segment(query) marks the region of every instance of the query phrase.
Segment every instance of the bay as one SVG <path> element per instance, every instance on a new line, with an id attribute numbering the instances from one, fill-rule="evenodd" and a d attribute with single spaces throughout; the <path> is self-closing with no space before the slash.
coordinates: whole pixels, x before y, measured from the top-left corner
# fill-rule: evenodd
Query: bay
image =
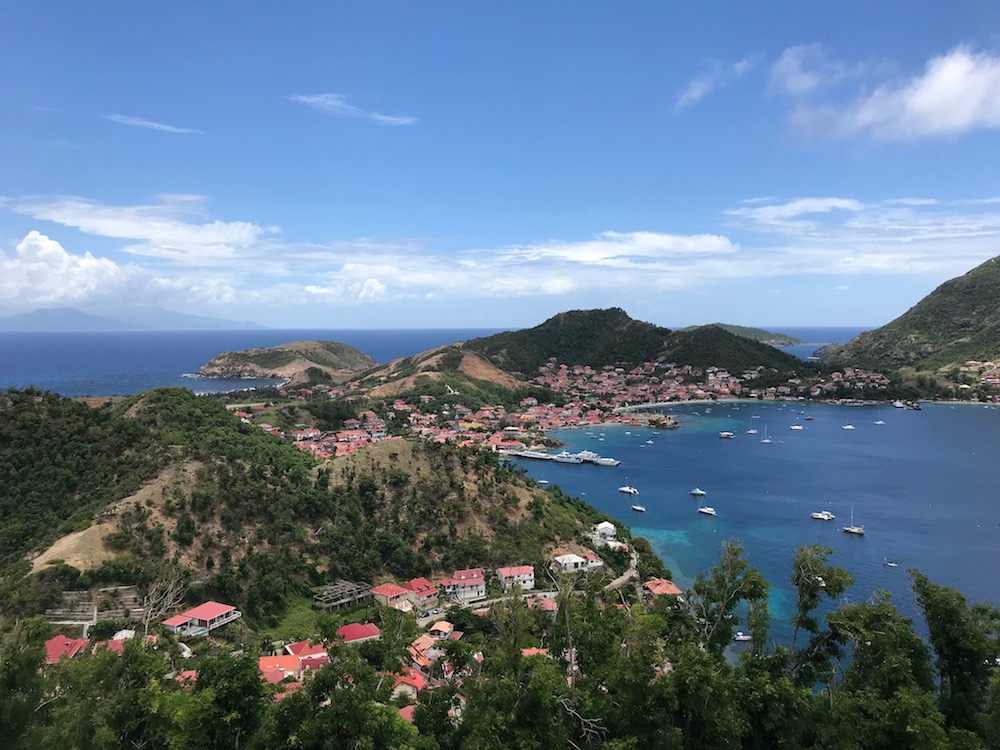
<path id="1" fill-rule="evenodd" d="M 880 589 L 891 593 L 893 603 L 924 632 L 906 571 L 916 567 L 937 583 L 957 587 L 972 601 L 1000 605 L 997 565 L 1000 542 L 1000 504 L 995 493 L 1000 472 L 991 449 L 1000 435 L 1000 409 L 970 405 L 926 405 L 921 412 L 874 406 L 854 407 L 788 402 L 717 402 L 712 405 L 690 404 L 667 410 L 679 418 L 681 428 L 656 435 L 648 428 L 614 426 L 557 433 L 570 451 L 587 449 L 622 460 L 618 468 L 518 460 L 533 478 L 544 479 L 631 526 L 632 533 L 648 538 L 684 589 L 716 563 L 722 540 L 739 540 L 749 560 L 771 581 L 772 638 L 787 644 L 796 599 L 790 580 L 795 549 L 815 541 L 834 550 L 829 561 L 850 571 L 856 580 L 846 597 L 851 601 L 870 600 Z M 715 518 L 697 513 L 698 500 L 688 493 L 695 486 L 708 492 L 703 501 L 717 510 Z M 855 523 L 866 528 L 863 538 L 844 533 L 841 527 L 850 524 L 852 509 Z M 813 520 L 809 514 L 826 508 L 838 516 L 834 521 Z M 637 497 L 616 492 L 626 482 L 640 489 Z M 734 431 L 735 439 L 719 439 L 719 431 Z M 773 444 L 760 444 L 765 425 Z M 644 514 L 629 509 L 636 501 L 647 508 Z M 897 568 L 884 565 L 886 559 L 899 563 Z M 760 434 L 745 434 L 752 425 Z M 849 421 L 856 429 L 841 429 Z M 789 430 L 797 422 L 804 430 Z"/>

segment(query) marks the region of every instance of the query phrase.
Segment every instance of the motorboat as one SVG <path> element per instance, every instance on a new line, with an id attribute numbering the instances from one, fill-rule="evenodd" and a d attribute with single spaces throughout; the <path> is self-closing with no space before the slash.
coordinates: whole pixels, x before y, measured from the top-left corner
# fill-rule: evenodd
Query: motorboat
<path id="1" fill-rule="evenodd" d="M 811 518 L 824 521 L 835 520 L 836 516 L 831 512 L 827 510 L 821 510 L 823 511 L 815 512 L 811 513 Z"/>
<path id="2" fill-rule="evenodd" d="M 609 457 L 598 457 L 593 463 L 599 466 L 606 466 L 615 467 L 620 465 L 621 461 L 617 459 Z"/>
<path id="3" fill-rule="evenodd" d="M 581 464 L 585 460 L 578 454 L 572 454 L 567 451 L 562 451 L 562 452 L 553 456 L 553 461 L 561 463 Z"/>
<path id="4" fill-rule="evenodd" d="M 747 642 L 752 640 L 751 634 L 741 631 L 737 631 L 733 637 L 733 640 L 737 642 Z"/>
<path id="5" fill-rule="evenodd" d="M 701 506 L 697 509 L 698 512 L 703 514 L 712 516 L 716 516 L 717 514 L 716 510 L 712 507 L 708 506 Z"/>
<path id="6" fill-rule="evenodd" d="M 889 567 L 897 567 L 898 563 L 889 560 L 885 558 L 884 558 L 883 562 L 884 566 Z"/>
<path id="7" fill-rule="evenodd" d="M 730 431 L 721 431 L 718 436 L 723 439 L 734 439 L 734 433 Z"/>
<path id="8" fill-rule="evenodd" d="M 689 491 L 692 496 L 700 497 L 706 495 L 705 491 L 697 487 L 696 487 Z"/>
<path id="9" fill-rule="evenodd" d="M 637 504 L 634 504 L 630 506 L 633 511 L 641 512 L 645 512 L 646 510 L 645 506 Z"/>
<path id="10" fill-rule="evenodd" d="M 792 424 L 789 429 L 792 430 L 796 431 L 800 431 L 804 430 L 804 426 L 800 424 Z"/>
<path id="11" fill-rule="evenodd" d="M 634 487 L 628 484 L 618 488 L 619 492 L 627 494 L 636 495 L 640 492 Z"/>

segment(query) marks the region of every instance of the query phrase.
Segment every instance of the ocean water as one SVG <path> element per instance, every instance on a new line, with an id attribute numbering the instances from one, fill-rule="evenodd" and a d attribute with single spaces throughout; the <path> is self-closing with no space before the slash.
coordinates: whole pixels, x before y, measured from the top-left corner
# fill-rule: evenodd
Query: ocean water
<path id="1" fill-rule="evenodd" d="M 783 333 L 799 339 L 805 343 L 801 344 L 778 347 L 782 350 L 804 359 L 810 357 L 820 347 L 831 343 L 843 344 L 863 332 L 870 329 L 869 327 L 831 327 L 761 326 L 766 330 Z"/>
<path id="2" fill-rule="evenodd" d="M 795 549 L 815 541 L 834 550 L 829 561 L 850 571 L 856 579 L 847 600 L 866 601 L 878 590 L 889 591 L 896 606 L 924 632 L 906 571 L 916 567 L 938 583 L 958 588 L 972 601 L 1000 605 L 1000 503 L 997 499 L 999 470 L 992 449 L 1000 435 L 1000 409 L 966 405 L 927 405 L 921 412 L 874 406 L 856 407 L 745 402 L 710 405 L 685 405 L 669 411 L 679 417 L 681 429 L 654 434 L 650 429 L 619 426 L 588 430 L 566 430 L 557 435 L 571 451 L 587 449 L 622 460 L 618 468 L 518 460 L 534 479 L 545 479 L 631 526 L 633 533 L 648 538 L 683 588 L 716 563 L 722 540 L 739 540 L 748 558 L 771 582 L 772 639 L 788 643 L 795 598 L 790 579 Z M 703 501 L 717 510 L 716 518 L 697 513 L 698 500 L 688 493 L 695 486 L 708 492 Z M 866 528 L 863 538 L 843 533 L 853 514 L 855 523 Z M 826 508 L 838 516 L 834 521 L 813 520 L 809 514 Z M 638 497 L 616 491 L 627 482 L 640 490 Z M 731 441 L 717 437 L 723 429 L 736 433 Z M 629 509 L 634 502 L 646 506 L 645 514 Z M 773 444 L 760 444 L 765 426 Z M 799 432 L 788 428 L 797 421 L 806 427 Z M 752 424 L 761 432 L 756 436 L 745 434 Z M 847 420 L 857 428 L 851 431 L 841 429 Z M 898 562 L 898 568 L 884 566 L 885 559 Z"/>
<path id="3" fill-rule="evenodd" d="M 33 386 L 70 397 L 126 395 L 161 386 L 183 386 L 197 393 L 220 392 L 274 384 L 280 381 L 239 379 L 203 379 L 191 377 L 202 366 L 220 353 L 256 347 L 268 347 L 299 340 L 333 340 L 359 348 L 381 364 L 438 346 L 496 333 L 498 329 L 320 330 L 295 330 L 261 329 L 256 330 L 120 332 L 0 332 L 0 388 Z"/>

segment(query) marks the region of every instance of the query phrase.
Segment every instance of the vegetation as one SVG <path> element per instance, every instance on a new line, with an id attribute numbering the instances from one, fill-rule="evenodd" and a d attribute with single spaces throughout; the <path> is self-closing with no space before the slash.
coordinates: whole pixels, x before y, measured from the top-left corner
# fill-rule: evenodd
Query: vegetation
<path id="1" fill-rule="evenodd" d="M 625 362 L 635 364 L 653 361 L 720 367 L 735 373 L 757 366 L 779 370 L 783 372 L 808 369 L 802 361 L 767 344 L 733 333 L 718 324 L 674 331 L 631 319 L 622 309 L 613 308 L 606 310 L 572 311 L 559 314 L 535 328 L 498 334 L 468 341 L 465 346 L 484 355 L 500 367 L 524 373 L 533 373 L 552 356 L 562 363 L 600 366 Z"/>
<path id="2" fill-rule="evenodd" d="M 588 747 L 598 750 L 711 748 L 861 750 L 992 748 L 1000 742 L 1000 671 L 988 667 L 999 654 L 1000 611 L 981 605 L 969 606 L 960 593 L 909 572 L 931 636 L 927 645 L 886 597 L 841 605 L 821 617 L 814 614 L 820 597 L 839 598 L 815 586 L 815 572 L 839 586 L 848 574 L 827 563 L 828 550 L 814 546 L 798 552 L 792 578 L 799 592 L 797 621 L 808 638 L 799 648 L 769 645 L 768 583 L 748 564 L 737 544 L 723 543 L 718 564 L 697 580 L 685 597 L 659 597 L 648 607 L 626 601 L 622 606 L 584 581 L 565 581 L 554 618 L 515 599 L 493 605 L 484 618 L 457 607 L 446 614 L 465 636 L 440 645 L 458 680 L 431 666 L 430 686 L 418 693 L 411 724 L 398 713 L 411 699 L 391 696 L 393 683 L 384 670 L 400 670 L 406 644 L 418 633 L 412 620 L 392 610 L 378 612 L 384 639 L 355 648 L 332 644 L 329 665 L 308 674 L 300 690 L 261 680 L 255 646 L 239 654 L 219 653 L 181 662 L 165 637 L 155 646 L 132 640 L 120 655 L 104 650 L 42 669 L 42 643 L 52 629 L 38 618 L 0 624 L 0 711 L 5 747 L 144 748 L 411 748 L 415 750 Z M 746 612 L 755 637 L 736 657 L 727 656 L 738 612 Z M 197 677 L 187 686 L 163 677 L 182 666 L 197 668 Z M 549 655 L 523 656 L 523 649 L 542 645 Z"/>
<path id="3" fill-rule="evenodd" d="M 783 346 L 807 343 L 787 334 L 773 332 L 759 328 L 720 323 L 713 323 L 708 325 L 720 328 L 735 335 L 750 339 L 773 346 Z M 692 326 L 687 328 L 679 329 L 679 331 L 687 331 L 694 330 L 698 326 Z"/>
<path id="4" fill-rule="evenodd" d="M 1000 260 L 991 259 L 961 276 L 944 283 L 908 311 L 885 326 L 863 333 L 845 345 L 828 352 L 825 358 L 831 364 L 847 364 L 885 370 L 912 367 L 922 370 L 933 370 L 974 360 L 984 361 L 1000 359 Z"/>
<path id="5" fill-rule="evenodd" d="M 200 369 L 200 375 L 211 377 L 290 377 L 297 373 L 312 373 L 308 379 L 320 381 L 332 379 L 341 371 L 363 371 L 375 365 L 374 360 L 362 351 L 342 343 L 329 341 L 298 341 L 267 348 L 258 348 L 220 354 Z"/>

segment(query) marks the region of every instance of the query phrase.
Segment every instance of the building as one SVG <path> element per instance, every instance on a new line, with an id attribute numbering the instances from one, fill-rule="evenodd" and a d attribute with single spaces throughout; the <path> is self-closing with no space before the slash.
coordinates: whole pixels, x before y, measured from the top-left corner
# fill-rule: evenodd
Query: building
<path id="1" fill-rule="evenodd" d="M 88 639 L 72 639 L 60 634 L 46 641 L 44 645 L 46 654 L 45 663 L 49 665 L 58 663 L 63 657 L 72 658 L 81 653 L 85 653 L 89 644 Z"/>
<path id="2" fill-rule="evenodd" d="M 425 578 L 420 577 L 412 579 L 400 586 L 410 592 L 407 596 L 413 605 L 417 610 L 424 611 L 437 606 L 438 602 L 438 591 L 436 587 Z"/>
<path id="3" fill-rule="evenodd" d="M 499 580 L 505 591 L 512 589 L 515 585 L 519 585 L 522 591 L 528 591 L 534 589 L 535 585 L 534 571 L 533 566 L 527 565 L 507 567 L 497 569 L 496 573 Z"/>
<path id="4" fill-rule="evenodd" d="M 681 595 L 682 591 L 675 583 L 668 579 L 652 579 L 642 584 L 642 589 L 645 594 L 650 597 L 655 597 L 667 595 Z"/>
<path id="5" fill-rule="evenodd" d="M 558 556 L 553 561 L 556 568 L 560 573 L 588 572 L 599 569 L 603 567 L 603 562 L 592 552 L 582 556 L 571 553 Z"/>
<path id="6" fill-rule="evenodd" d="M 344 642 L 354 644 L 372 640 L 376 640 L 380 639 L 381 635 L 380 629 L 374 624 L 351 623 L 343 626 L 336 630 L 335 632 L 338 637 L 342 638 Z"/>
<path id="7" fill-rule="evenodd" d="M 472 602 L 486 598 L 486 583 L 480 568 L 456 570 L 451 578 L 442 580 L 440 584 L 445 594 L 454 597 L 460 602 Z"/>
<path id="8" fill-rule="evenodd" d="M 243 614 L 233 606 L 210 601 L 166 620 L 162 624 L 170 631 L 189 636 L 199 636 L 206 635 L 213 630 L 241 618 Z"/>
<path id="9" fill-rule="evenodd" d="M 599 523 L 594 527 L 595 534 L 599 537 L 606 539 L 615 539 L 617 531 L 615 525 L 607 521 Z"/>
<path id="10" fill-rule="evenodd" d="M 377 602 L 401 611 L 409 611 L 414 607 L 408 596 L 411 592 L 407 589 L 392 583 L 388 583 L 372 588 L 371 593 Z"/>

